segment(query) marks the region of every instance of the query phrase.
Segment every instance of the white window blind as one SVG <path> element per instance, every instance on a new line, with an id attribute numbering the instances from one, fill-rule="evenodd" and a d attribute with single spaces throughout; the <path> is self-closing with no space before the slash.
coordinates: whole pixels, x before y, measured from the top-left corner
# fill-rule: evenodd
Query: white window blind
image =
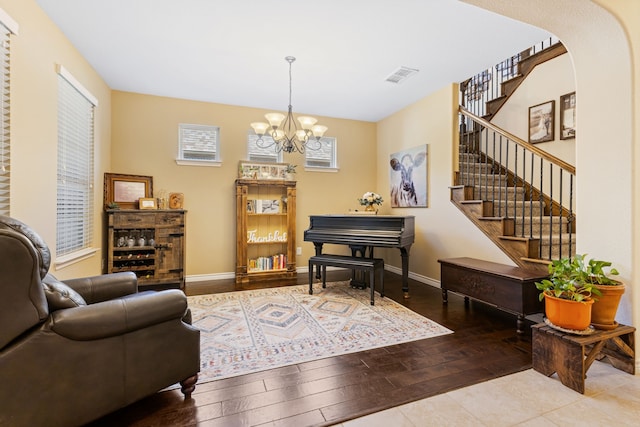
<path id="1" fill-rule="evenodd" d="M 11 144 L 10 137 L 10 39 L 11 31 L 5 26 L 3 22 L 0 22 L 0 113 L 2 122 L 0 125 L 0 214 L 10 216 L 10 196 L 11 192 L 10 179 L 10 148 Z"/>
<path id="2" fill-rule="evenodd" d="M 330 137 L 323 137 L 319 140 L 321 145 L 318 150 L 308 149 L 305 152 L 305 167 L 330 169 L 337 168 L 337 161 L 336 138 Z M 314 147 L 315 143 L 311 143 L 311 146 Z"/>
<path id="3" fill-rule="evenodd" d="M 283 155 L 282 151 L 276 153 L 275 145 L 269 145 L 273 143 L 273 139 L 269 136 L 263 136 L 263 141 L 262 145 L 270 147 L 266 148 L 262 148 L 257 145 L 258 137 L 253 130 L 248 130 L 247 145 L 248 159 L 249 161 L 269 163 L 282 163 L 283 159 Z"/>
<path id="4" fill-rule="evenodd" d="M 57 228 L 56 251 L 58 257 L 90 248 L 93 243 L 93 202 L 94 148 L 94 108 L 98 101 L 60 66 L 59 80 L 58 125 L 57 205 Z"/>
<path id="5" fill-rule="evenodd" d="M 219 150 L 219 135 L 220 131 L 219 127 L 206 125 L 190 124 L 179 124 L 179 160 L 202 162 L 216 162 L 220 161 Z"/>

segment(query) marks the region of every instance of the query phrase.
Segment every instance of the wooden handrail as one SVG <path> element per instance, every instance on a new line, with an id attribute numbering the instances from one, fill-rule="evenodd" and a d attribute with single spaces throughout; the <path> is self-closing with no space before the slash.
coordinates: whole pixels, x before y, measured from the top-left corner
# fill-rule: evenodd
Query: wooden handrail
<path id="1" fill-rule="evenodd" d="M 534 153 L 543 159 L 561 168 L 574 175 L 576 174 L 576 167 L 544 151 L 512 134 L 475 115 L 467 110 L 463 107 L 459 105 L 459 112 L 465 116 L 485 127 L 490 129 L 500 135 L 505 137 L 529 151 Z"/>

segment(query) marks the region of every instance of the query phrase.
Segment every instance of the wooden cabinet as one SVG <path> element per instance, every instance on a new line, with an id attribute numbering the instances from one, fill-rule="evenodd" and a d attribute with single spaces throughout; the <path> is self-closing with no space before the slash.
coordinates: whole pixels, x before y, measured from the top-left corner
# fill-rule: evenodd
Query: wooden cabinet
<path id="1" fill-rule="evenodd" d="M 106 212 L 107 220 L 107 259 L 106 272 L 134 271 L 138 277 L 138 283 L 140 287 L 166 288 L 176 287 L 184 290 L 185 230 L 185 222 L 186 210 L 112 210 Z"/>
<path id="2" fill-rule="evenodd" d="M 236 184 L 237 236 L 236 271 L 236 284 L 244 284 L 261 281 L 279 281 L 285 283 L 296 282 L 295 238 L 296 234 L 295 220 L 296 214 L 296 182 L 280 180 L 259 180 L 237 179 Z"/>

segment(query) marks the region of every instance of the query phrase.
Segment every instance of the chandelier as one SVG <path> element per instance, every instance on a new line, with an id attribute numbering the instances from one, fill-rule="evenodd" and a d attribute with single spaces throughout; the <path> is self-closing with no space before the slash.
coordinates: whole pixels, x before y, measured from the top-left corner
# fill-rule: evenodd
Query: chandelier
<path id="1" fill-rule="evenodd" d="M 284 58 L 289 64 L 289 99 L 288 112 L 286 116 L 280 113 L 269 113 L 264 116 L 269 123 L 259 122 L 251 123 L 251 126 L 258 137 L 256 143 L 259 148 L 268 148 L 275 145 L 275 151 L 279 152 L 283 151 L 289 153 L 296 151 L 300 153 L 304 153 L 306 149 L 318 150 L 321 147 L 320 140 L 328 128 L 322 125 L 316 125 L 317 119 L 307 116 L 300 116 L 296 119 L 301 123 L 299 129 L 293 116 L 291 99 L 292 95 L 292 84 L 291 73 L 292 63 L 297 59 L 291 55 Z M 266 136 L 271 137 L 271 140 L 266 140 L 262 137 Z"/>

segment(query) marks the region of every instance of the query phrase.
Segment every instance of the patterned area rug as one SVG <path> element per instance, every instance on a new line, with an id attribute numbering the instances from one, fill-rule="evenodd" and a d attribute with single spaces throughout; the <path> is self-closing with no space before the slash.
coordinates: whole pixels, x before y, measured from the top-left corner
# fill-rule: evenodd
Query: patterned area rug
<path id="1" fill-rule="evenodd" d="M 452 331 L 410 310 L 388 298 L 381 298 L 376 294 L 375 306 L 371 306 L 369 290 L 352 289 L 347 282 L 331 282 L 323 290 L 320 284 L 314 286 L 314 295 L 308 295 L 308 285 L 303 285 L 187 297 L 192 312 L 193 325 L 201 330 L 201 371 L 199 375 L 199 382 L 211 381 L 328 357 L 350 353 L 448 334 Z"/>

